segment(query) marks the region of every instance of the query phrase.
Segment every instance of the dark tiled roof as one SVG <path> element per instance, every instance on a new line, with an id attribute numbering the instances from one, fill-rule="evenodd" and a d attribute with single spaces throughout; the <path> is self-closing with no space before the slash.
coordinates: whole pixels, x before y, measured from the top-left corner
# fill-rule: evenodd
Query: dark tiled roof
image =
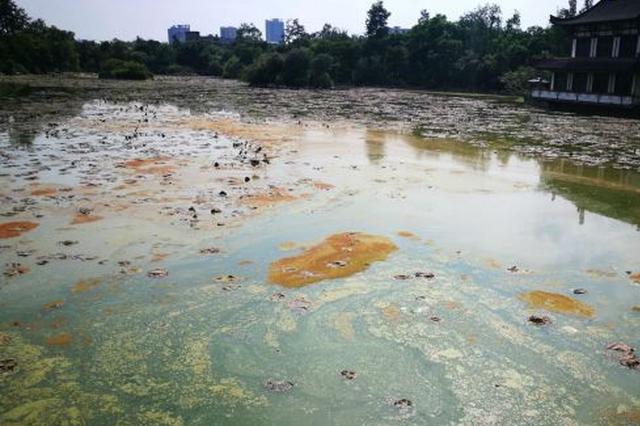
<path id="1" fill-rule="evenodd" d="M 606 22 L 620 21 L 636 19 L 640 17 L 640 0 L 601 0 L 592 8 L 572 18 L 563 19 L 551 16 L 551 22 L 555 24 L 564 25 L 579 25 Z"/>
<path id="2" fill-rule="evenodd" d="M 607 72 L 613 72 L 617 71 L 621 72 L 628 71 L 640 70 L 640 60 L 633 58 L 555 58 L 551 59 L 542 60 L 536 63 L 535 67 L 539 69 L 557 71 L 573 71 L 596 72 L 600 71 Z"/>

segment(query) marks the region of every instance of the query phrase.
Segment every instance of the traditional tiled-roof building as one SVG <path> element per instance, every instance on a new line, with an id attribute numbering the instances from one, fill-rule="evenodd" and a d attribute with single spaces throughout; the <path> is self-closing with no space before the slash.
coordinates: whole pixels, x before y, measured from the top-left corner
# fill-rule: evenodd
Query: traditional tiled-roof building
<path id="1" fill-rule="evenodd" d="M 552 76 L 549 87 L 536 87 L 532 89 L 531 98 L 543 101 L 629 107 L 640 106 L 640 45 L 639 41 L 640 27 L 640 0 L 602 0 L 593 7 L 574 17 L 564 18 L 551 17 L 551 23 L 564 28 L 571 39 L 569 57 L 544 60 L 537 64 L 538 69 L 550 71 Z"/>

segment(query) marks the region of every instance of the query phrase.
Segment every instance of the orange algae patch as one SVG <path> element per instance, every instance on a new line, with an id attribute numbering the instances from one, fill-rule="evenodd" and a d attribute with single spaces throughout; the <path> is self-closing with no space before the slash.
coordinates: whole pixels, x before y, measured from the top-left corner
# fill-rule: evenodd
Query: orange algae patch
<path id="1" fill-rule="evenodd" d="M 48 187 L 37 187 L 39 188 L 34 188 L 31 192 L 32 197 L 33 196 L 51 196 L 55 195 L 59 192 L 56 188 Z"/>
<path id="2" fill-rule="evenodd" d="M 174 172 L 174 168 L 165 163 L 170 160 L 171 157 L 161 156 L 156 158 L 146 159 L 135 159 L 127 161 L 124 164 L 125 167 L 132 169 L 139 173 L 146 174 L 165 174 Z"/>
<path id="3" fill-rule="evenodd" d="M 38 223 L 22 221 L 23 222 L 12 222 L 0 224 L 0 239 L 6 239 L 18 237 L 25 233 L 30 231 L 38 227 L 39 225 Z"/>
<path id="4" fill-rule="evenodd" d="M 319 182 L 317 182 L 312 185 L 317 189 L 320 190 L 328 191 L 331 190 L 335 188 L 335 186 L 330 184 Z"/>
<path id="5" fill-rule="evenodd" d="M 399 236 L 403 238 L 418 239 L 418 236 L 410 232 L 406 231 L 400 231 L 396 234 Z"/>
<path id="6" fill-rule="evenodd" d="M 275 188 L 268 192 L 259 194 L 249 195 L 243 198 L 242 202 L 249 205 L 261 207 L 264 206 L 271 206 L 279 203 L 290 202 L 296 200 L 295 196 L 288 194 L 284 189 Z"/>
<path id="7" fill-rule="evenodd" d="M 539 309 L 543 309 L 548 311 L 585 317 L 592 317 L 595 311 L 589 306 L 572 298 L 560 294 L 541 291 L 534 291 L 522 294 L 518 298 L 528 303 L 530 308 Z"/>
<path id="8" fill-rule="evenodd" d="M 297 256 L 285 258 L 272 263 L 269 268 L 268 275 L 268 281 L 289 288 L 299 287 L 325 280 L 346 277 L 365 270 L 372 262 L 384 260 L 398 248 L 387 238 L 360 233 L 343 233 L 331 236 L 319 244 L 308 249 Z"/>
<path id="9" fill-rule="evenodd" d="M 72 288 L 71 291 L 73 294 L 77 294 L 84 293 L 96 288 L 100 285 L 100 280 L 96 278 L 88 279 L 78 281 Z"/>
<path id="10" fill-rule="evenodd" d="M 382 308 L 382 310 L 383 316 L 387 319 L 393 321 L 399 319 L 401 313 L 398 307 L 394 305 L 389 305 Z"/>
<path id="11" fill-rule="evenodd" d="M 76 214 L 71 222 L 71 226 L 72 225 L 86 224 L 95 222 L 105 219 L 101 216 L 95 215 L 88 215 L 77 213 L 79 214 Z"/>
<path id="12" fill-rule="evenodd" d="M 64 333 L 62 334 L 50 337 L 49 336 L 46 340 L 47 344 L 51 346 L 66 346 L 70 344 L 72 340 L 72 336 L 68 333 Z"/>
<path id="13" fill-rule="evenodd" d="M 253 123 L 246 123 L 230 119 L 209 120 L 205 119 L 191 119 L 184 122 L 185 126 L 198 131 L 215 131 L 223 134 L 227 136 L 255 141 L 271 145 L 289 141 L 293 139 L 301 129 L 288 126 L 279 126 L 274 123 L 270 123 L 267 125 L 261 125 Z"/>

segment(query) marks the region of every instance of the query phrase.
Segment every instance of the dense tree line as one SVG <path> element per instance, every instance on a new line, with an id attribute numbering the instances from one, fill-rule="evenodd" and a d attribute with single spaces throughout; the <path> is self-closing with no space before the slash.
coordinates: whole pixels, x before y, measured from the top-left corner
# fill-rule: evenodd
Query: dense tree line
<path id="1" fill-rule="evenodd" d="M 287 21 L 285 43 L 279 46 L 269 45 L 263 41 L 261 32 L 252 24 L 244 24 L 239 28 L 237 40 L 231 46 L 216 42 L 195 41 L 171 45 L 157 41 L 138 39 L 132 42 L 116 40 L 106 42 L 76 41 L 72 33 L 47 26 L 40 20 L 33 21 L 10 0 L 0 0 L 0 72 L 7 74 L 70 71 L 94 72 L 105 78 L 146 78 L 153 74 L 198 74 L 245 80 L 255 86 L 268 86 L 331 88 L 335 85 L 391 86 L 480 91 L 522 91 L 527 79 L 536 74 L 531 65 L 538 59 L 549 56 L 566 56 L 569 49 L 566 38 L 559 29 L 536 27 L 522 29 L 518 12 L 505 20 L 498 5 L 487 4 L 467 13 L 454 22 L 441 15 L 432 16 L 424 10 L 412 28 L 400 34 L 391 33 L 387 23 L 391 14 L 381 0 L 373 4 L 366 17 L 364 36 L 353 36 L 328 24 L 319 32 L 309 34 L 297 20 Z M 568 8 L 558 11 L 563 17 L 578 14 L 576 0 L 570 0 Z M 585 8 L 592 4 L 591 0 L 585 0 Z"/>

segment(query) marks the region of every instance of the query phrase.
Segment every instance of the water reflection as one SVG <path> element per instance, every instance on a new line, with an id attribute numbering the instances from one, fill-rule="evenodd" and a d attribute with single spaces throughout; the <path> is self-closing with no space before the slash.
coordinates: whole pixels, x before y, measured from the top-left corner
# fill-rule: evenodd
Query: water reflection
<path id="1" fill-rule="evenodd" d="M 503 172 L 529 175 L 538 180 L 539 188 L 552 193 L 552 202 L 559 196 L 571 202 L 576 206 L 579 224 L 585 224 L 585 212 L 594 213 L 635 225 L 640 229 L 640 172 L 604 167 L 579 165 L 565 159 L 550 160 L 538 160 L 505 150 L 491 150 L 449 139 L 427 139 L 416 136 L 367 131 L 366 136 L 366 147 L 367 155 L 372 162 L 379 161 L 388 149 L 385 145 L 401 142 L 413 148 L 417 159 L 429 159 L 442 160 L 445 156 L 449 161 L 474 171 L 488 172 L 499 169 Z"/>

